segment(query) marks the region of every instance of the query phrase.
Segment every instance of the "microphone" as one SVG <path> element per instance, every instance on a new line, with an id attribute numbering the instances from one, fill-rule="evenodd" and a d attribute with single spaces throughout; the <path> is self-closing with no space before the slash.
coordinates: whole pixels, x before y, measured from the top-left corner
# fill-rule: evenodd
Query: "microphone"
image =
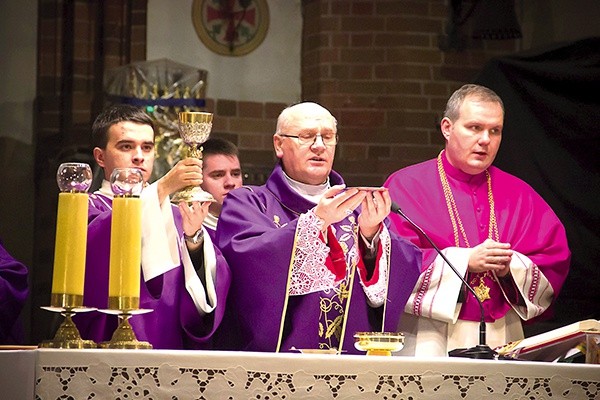
<path id="1" fill-rule="evenodd" d="M 423 235 L 436 251 L 448 265 L 455 274 L 473 295 L 479 306 L 480 310 L 479 340 L 479 344 L 473 347 L 464 349 L 464 348 L 451 350 L 448 354 L 452 357 L 461 357 L 479 359 L 496 359 L 497 353 L 486 344 L 486 331 L 485 314 L 482 302 L 477 296 L 474 290 L 465 279 L 458 271 L 424 231 L 424 230 L 411 220 L 401 209 L 397 203 L 392 202 L 391 211 L 401 216 Z"/>

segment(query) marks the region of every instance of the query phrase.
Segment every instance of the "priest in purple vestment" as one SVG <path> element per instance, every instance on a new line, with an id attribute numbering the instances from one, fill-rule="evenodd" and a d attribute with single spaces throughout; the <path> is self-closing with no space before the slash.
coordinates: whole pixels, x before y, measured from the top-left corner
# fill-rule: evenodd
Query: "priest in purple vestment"
<path id="1" fill-rule="evenodd" d="M 543 314 L 556 298 L 569 271 L 570 253 L 564 227 L 547 203 L 527 184 L 518 178 L 492 166 L 501 142 L 505 108 L 499 96 L 488 88 L 469 84 L 457 90 L 448 101 L 440 127 L 447 144 L 437 158 L 399 170 L 391 175 L 384 185 L 406 215 L 426 232 L 475 291 L 483 305 L 487 330 L 487 344 L 492 348 L 523 338 L 521 320 L 530 320 Z M 479 345 L 480 306 L 472 293 L 466 291 L 459 279 L 420 233 L 399 215 L 392 215 L 392 229 L 419 246 L 423 252 L 422 273 L 404 310 L 411 316 L 402 319 L 400 328 L 407 333 L 405 354 L 445 356 L 451 350 Z"/>
<path id="2" fill-rule="evenodd" d="M 338 138 L 336 121 L 329 111 L 315 103 L 305 102 L 288 107 L 280 114 L 273 140 L 279 162 L 264 186 L 245 186 L 230 192 L 224 202 L 217 229 L 217 242 L 232 270 L 232 283 L 221 338 L 226 349 L 278 352 L 297 349 L 326 350 L 342 353 L 356 353 L 353 336 L 357 332 L 395 332 L 400 315 L 419 275 L 421 254 L 416 246 L 388 231 L 386 224 L 392 201 L 386 188 L 347 188 L 341 176 L 331 169 Z"/>
<path id="3" fill-rule="evenodd" d="M 214 246 L 202 223 L 208 212 L 209 203 L 192 202 L 191 206 L 182 201 L 177 207 L 170 203 L 170 194 L 187 186 L 202 184 L 202 162 L 194 158 L 186 158 L 178 163 L 160 179 L 144 188 L 142 195 L 142 238 L 140 308 L 153 310 L 151 312 L 132 316 L 130 322 L 138 339 L 149 342 L 156 349 L 201 349 L 212 348 L 212 337 L 222 318 L 230 280 L 229 269 L 219 250 Z M 113 194 L 108 180 L 114 168 L 134 167 L 142 171 L 146 183 L 150 179 L 154 160 L 154 123 L 144 111 L 128 105 L 117 105 L 106 110 L 98 116 L 92 128 L 94 142 L 94 158 L 104 170 L 104 180 L 100 189 L 89 195 L 89 207 L 84 306 L 107 309 L 112 205 Z M 109 340 L 117 325 L 116 317 L 97 311 L 77 315 L 74 319 L 83 338 L 100 342 Z"/>
<path id="4" fill-rule="evenodd" d="M 0 239 L 0 344 L 23 344 L 23 332 L 19 317 L 29 293 L 28 280 L 28 270 L 26 266 L 11 256 L 3 246 Z"/>

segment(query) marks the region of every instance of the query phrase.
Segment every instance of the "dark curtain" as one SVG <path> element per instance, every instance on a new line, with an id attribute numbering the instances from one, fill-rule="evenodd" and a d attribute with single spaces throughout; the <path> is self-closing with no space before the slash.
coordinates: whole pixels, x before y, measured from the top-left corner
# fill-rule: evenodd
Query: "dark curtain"
<path id="1" fill-rule="evenodd" d="M 554 308 L 554 318 L 530 328 L 530 334 L 589 318 L 600 319 L 600 38 L 592 38 L 579 41 L 493 59 L 485 65 L 476 82 L 494 89 L 504 101 L 506 112 L 503 140 L 495 165 L 525 180 L 550 204 L 565 226 L 572 255 L 571 269 Z"/>

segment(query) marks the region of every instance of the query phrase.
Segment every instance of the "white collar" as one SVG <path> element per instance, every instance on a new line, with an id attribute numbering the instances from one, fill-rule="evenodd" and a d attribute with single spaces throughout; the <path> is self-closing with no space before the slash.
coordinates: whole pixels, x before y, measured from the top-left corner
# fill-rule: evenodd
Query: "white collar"
<path id="1" fill-rule="evenodd" d="M 324 192 L 330 188 L 329 176 L 324 183 L 316 185 L 307 184 L 295 180 L 291 178 L 284 172 L 284 175 L 287 181 L 291 188 L 295 191 L 301 196 L 314 203 L 318 203 Z"/>

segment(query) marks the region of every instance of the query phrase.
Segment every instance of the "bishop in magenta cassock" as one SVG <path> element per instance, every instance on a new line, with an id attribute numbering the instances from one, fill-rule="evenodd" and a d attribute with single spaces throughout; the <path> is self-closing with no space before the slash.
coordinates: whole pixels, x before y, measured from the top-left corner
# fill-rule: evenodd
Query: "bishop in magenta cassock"
<path id="1" fill-rule="evenodd" d="M 568 273 L 570 256 L 564 227 L 547 203 L 525 182 L 491 165 L 499 148 L 504 116 L 503 104 L 498 96 L 487 88 L 467 84 L 452 95 L 441 124 L 442 132 L 447 141 L 446 148 L 437 158 L 404 168 L 392 174 L 384 185 L 389 188 L 391 196 L 409 218 L 424 230 L 476 292 L 483 305 L 487 330 L 487 344 L 493 348 L 523 338 L 522 320 L 531 320 L 542 315 L 556 298 Z M 418 246 L 423 252 L 422 273 L 406 306 L 407 317 L 402 319 L 400 327 L 406 334 L 406 345 L 401 353 L 422 356 L 443 356 L 453 349 L 472 347 L 479 344 L 479 324 L 481 314 L 478 302 L 422 235 L 400 215 L 392 215 L 392 229 Z M 479 265 L 480 270 L 473 270 L 473 265 Z"/>

